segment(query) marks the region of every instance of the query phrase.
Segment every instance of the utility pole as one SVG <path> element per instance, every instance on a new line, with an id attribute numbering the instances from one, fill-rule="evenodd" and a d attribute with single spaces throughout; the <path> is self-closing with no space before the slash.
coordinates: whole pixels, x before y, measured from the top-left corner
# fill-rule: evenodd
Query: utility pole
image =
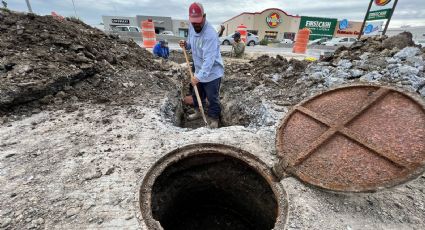
<path id="1" fill-rule="evenodd" d="M 374 0 L 371 0 L 368 7 L 367 11 L 362 24 L 360 32 L 357 39 L 360 40 L 361 36 L 362 36 L 365 24 L 371 8 L 373 1 Z"/>
<path id="2" fill-rule="evenodd" d="M 26 0 L 27 8 L 28 6 L 28 11 L 31 13 L 33 13 L 30 2 L 28 1 L 30 0 Z"/>
<path id="3" fill-rule="evenodd" d="M 78 17 L 75 5 L 74 0 L 72 0 L 74 12 L 75 14 L 75 16 L 78 20 Z"/>
<path id="4" fill-rule="evenodd" d="M 394 4 L 389 17 L 386 24 L 382 35 L 386 35 L 385 34 L 390 23 L 391 19 L 393 15 L 393 11 L 394 12 L 398 2 L 398 0 L 395 0 Z"/>

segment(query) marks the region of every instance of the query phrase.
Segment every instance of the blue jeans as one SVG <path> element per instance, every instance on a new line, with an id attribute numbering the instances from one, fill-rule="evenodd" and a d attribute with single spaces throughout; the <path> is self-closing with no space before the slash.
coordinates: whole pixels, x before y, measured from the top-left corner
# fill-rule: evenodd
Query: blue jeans
<path id="1" fill-rule="evenodd" d="M 205 110 L 205 99 L 207 98 L 209 103 L 208 114 L 209 117 L 215 119 L 219 119 L 221 112 L 220 100 L 219 95 L 221 81 L 221 77 L 210 82 L 201 82 L 197 84 L 197 86 L 204 110 Z M 193 89 L 192 97 L 193 97 L 194 106 L 198 111 L 198 103 L 196 97 L 195 91 Z"/>

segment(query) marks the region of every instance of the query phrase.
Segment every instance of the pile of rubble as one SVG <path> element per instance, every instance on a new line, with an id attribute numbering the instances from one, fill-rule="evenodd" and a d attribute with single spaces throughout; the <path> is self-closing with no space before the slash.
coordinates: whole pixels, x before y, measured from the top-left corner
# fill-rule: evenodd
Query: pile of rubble
<path id="1" fill-rule="evenodd" d="M 63 108 L 63 103 L 69 101 L 74 102 L 83 101 L 129 103 L 136 97 L 145 97 L 148 88 L 150 93 L 169 90 L 174 85 L 169 78 L 173 74 L 165 71 L 165 67 L 154 60 L 151 54 L 132 41 L 123 41 L 112 35 L 108 35 L 73 18 L 57 19 L 50 16 L 39 16 L 32 14 L 15 13 L 2 9 L 0 13 L 0 113 L 7 113 L 23 104 L 30 103 L 23 107 L 26 112 L 38 111 L 46 105 L 57 105 Z"/>
<path id="2" fill-rule="evenodd" d="M 225 68 L 226 72 L 223 81 L 221 90 L 223 109 L 223 116 L 222 120 L 225 125 L 233 125 L 235 124 L 247 126 L 252 125 L 270 125 L 276 121 L 277 117 L 267 113 L 271 101 L 274 104 L 282 104 L 289 105 L 286 101 L 287 97 L 292 93 L 291 89 L 297 80 L 309 63 L 305 61 L 301 61 L 294 59 L 288 60 L 282 56 L 270 57 L 265 55 L 245 63 L 226 62 Z"/>
<path id="3" fill-rule="evenodd" d="M 167 98 L 168 103 L 164 103 L 162 111 L 176 123 L 176 111 L 181 110 L 180 100 L 186 90 L 188 77 L 185 66 L 154 59 L 152 55 L 132 41 L 123 41 L 114 36 L 105 34 L 74 19 L 59 20 L 49 16 L 42 17 L 31 14 L 23 14 L 0 10 L 0 114 L 20 112 L 29 115 L 50 107 L 73 111 L 77 108 L 76 103 L 89 101 L 99 103 L 130 104 L 136 102 L 147 105 L 152 97 Z M 414 46 L 411 34 L 403 33 L 394 37 L 365 38 L 348 48 L 340 47 L 333 56 L 318 62 L 299 61 L 294 59 L 288 60 L 282 56 L 270 57 L 265 55 L 249 61 L 237 61 L 225 58 L 226 71 L 221 90 L 223 109 L 222 121 L 225 126 L 234 125 L 253 126 L 274 125 L 280 116 L 279 112 L 285 112 L 288 106 L 294 105 L 311 95 L 329 88 L 350 83 L 365 82 L 398 86 L 425 96 L 424 49 Z M 172 51 L 171 59 L 180 63 L 186 62 L 181 52 Z"/>
<path id="4" fill-rule="evenodd" d="M 300 84 L 307 84 L 311 87 L 327 88 L 347 83 L 364 82 L 395 86 L 404 88 L 410 91 L 416 92 L 425 97 L 425 76 L 424 67 L 425 49 L 414 46 L 411 33 L 406 32 L 393 37 L 380 37 L 363 39 L 348 48 L 343 47 L 337 50 L 334 56 L 327 60 L 329 62 L 320 62 L 307 68 L 304 75 L 298 82 Z"/>
<path id="5" fill-rule="evenodd" d="M 425 77 L 424 66 L 425 50 L 415 46 L 410 33 L 404 33 L 390 38 L 384 37 L 369 38 L 363 39 L 349 48 L 343 47 L 339 48 L 334 55 L 326 60 L 312 63 L 304 61 L 298 61 L 293 59 L 289 61 L 279 56 L 275 58 L 263 56 L 246 64 L 239 64 L 231 63 L 226 65 L 226 74 L 222 88 L 222 93 L 224 101 L 224 122 L 228 124 L 255 125 L 253 126 L 274 125 L 279 118 L 279 115 L 273 115 L 273 111 L 285 111 L 285 107 L 295 105 L 304 99 L 318 92 L 324 91 L 330 88 L 352 83 L 368 83 L 398 87 L 410 91 L 418 93 L 425 98 Z"/>

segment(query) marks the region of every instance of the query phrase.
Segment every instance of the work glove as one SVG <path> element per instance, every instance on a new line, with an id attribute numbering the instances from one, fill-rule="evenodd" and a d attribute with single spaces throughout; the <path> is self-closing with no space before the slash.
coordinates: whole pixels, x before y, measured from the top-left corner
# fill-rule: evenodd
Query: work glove
<path id="1" fill-rule="evenodd" d="M 180 40 L 179 43 L 180 47 L 184 49 L 186 48 L 187 42 L 184 40 Z"/>

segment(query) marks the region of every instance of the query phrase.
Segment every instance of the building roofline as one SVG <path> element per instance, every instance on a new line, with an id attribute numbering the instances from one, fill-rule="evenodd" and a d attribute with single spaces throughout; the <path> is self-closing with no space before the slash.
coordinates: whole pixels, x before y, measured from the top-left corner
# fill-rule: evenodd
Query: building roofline
<path id="1" fill-rule="evenodd" d="M 223 22 L 224 23 L 225 23 L 233 19 L 245 14 L 255 15 L 257 14 L 261 14 L 266 11 L 270 10 L 274 10 L 279 11 L 283 13 L 287 16 L 291 17 L 300 18 L 300 16 L 297 16 L 291 15 L 282 10 L 278 8 L 270 8 L 266 9 L 260 12 L 244 12 L 229 19 Z"/>

